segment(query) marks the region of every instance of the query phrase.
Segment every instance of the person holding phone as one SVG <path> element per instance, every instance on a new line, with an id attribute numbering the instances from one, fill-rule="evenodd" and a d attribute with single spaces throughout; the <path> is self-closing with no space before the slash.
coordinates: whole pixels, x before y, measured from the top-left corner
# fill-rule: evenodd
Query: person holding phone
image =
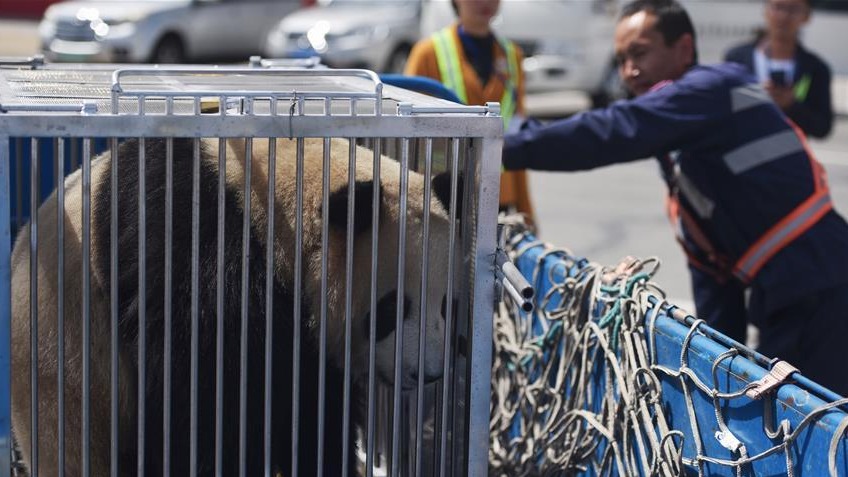
<path id="1" fill-rule="evenodd" d="M 799 31 L 809 22 L 811 11 L 810 0 L 767 0 L 764 13 L 766 28 L 756 40 L 733 48 L 726 53 L 725 60 L 742 64 L 762 83 L 777 105 L 809 136 L 821 138 L 826 137 L 832 129 L 833 115 L 831 100 L 831 72 L 827 64 L 817 56 L 803 47 L 799 40 Z"/>

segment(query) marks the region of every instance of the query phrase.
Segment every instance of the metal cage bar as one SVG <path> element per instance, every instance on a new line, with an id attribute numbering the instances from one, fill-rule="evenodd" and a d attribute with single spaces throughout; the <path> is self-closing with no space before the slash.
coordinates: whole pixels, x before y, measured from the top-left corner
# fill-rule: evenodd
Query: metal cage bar
<path id="1" fill-rule="evenodd" d="M 8 136 L 0 135 L 0 383 L 11 383 L 11 263 L 12 237 L 10 228 L 6 225 L 11 223 L 10 160 L 10 140 Z M 10 477 L 12 470 L 12 450 L 10 386 L 4 386 L 0 391 L 0 477 Z"/>
<path id="2" fill-rule="evenodd" d="M 325 471 L 327 366 L 330 366 L 326 321 L 342 313 L 328 307 L 329 175 L 337 143 L 333 140 L 348 138 L 348 191 L 356 189 L 359 139 L 368 144 L 373 154 L 374 193 L 372 197 L 370 302 L 362 304 L 371 310 L 366 332 L 368 348 L 367 408 L 360 446 L 365 450 L 362 458 L 366 475 L 391 468 L 391 474 L 420 473 L 430 468 L 429 460 L 445 475 L 481 471 L 480 432 L 489 432 L 481 411 L 488 414 L 488 386 L 481 399 L 482 382 L 489 383 L 485 359 L 486 343 L 479 340 L 491 340 L 483 328 L 489 320 L 479 318 L 491 314 L 495 278 L 489 277 L 491 252 L 494 250 L 494 212 L 497 207 L 492 186 L 481 192 L 483 181 L 498 181 L 497 163 L 501 120 L 487 107 L 464 108 L 428 104 L 406 106 L 397 100 L 397 114 L 386 106 L 392 105 L 392 94 L 386 94 L 377 80 L 370 91 L 329 90 L 317 84 L 310 92 L 237 88 L 163 91 L 132 82 L 132 76 L 201 76 L 203 82 L 216 75 L 237 77 L 296 77 L 276 71 L 250 74 L 238 71 L 116 71 L 111 97 L 112 113 L 82 114 L 67 106 L 51 109 L 44 105 L 12 108 L 0 115 L 0 153 L 9 156 L 11 138 L 41 137 L 31 140 L 31 199 L 33 220 L 40 200 L 36 178 L 42 173 L 37 141 L 56 140 L 54 176 L 64 176 L 65 145 L 72 160 L 79 155 L 83 167 L 83 247 L 91 247 L 92 178 L 98 183 L 93 137 L 109 138 L 113 166 L 104 180 L 111 182 L 109 232 L 111 239 L 109 280 L 111 299 L 108 344 L 112 372 L 107 376 L 111 387 L 109 434 L 111 475 L 118 475 L 131 469 L 119 469 L 119 348 L 124 339 L 119 336 L 119 301 L 117 268 L 122 251 L 116 247 L 121 230 L 116 226 L 123 214 L 117 197 L 120 174 L 118 170 L 119 138 L 138 138 L 137 468 L 132 470 L 144 476 L 153 456 L 162 450 L 161 472 L 167 475 L 176 456 L 170 437 L 184 431 L 174 424 L 181 410 L 168 404 L 181 383 L 174 380 L 173 368 L 178 365 L 177 341 L 170 335 L 179 318 L 170 308 L 171 297 L 178 292 L 172 269 L 177 262 L 175 244 L 177 209 L 185 205 L 176 201 L 174 176 L 182 157 L 177 157 L 177 141 L 190 140 L 191 164 L 191 344 L 189 458 L 191 476 L 199 473 L 199 457 L 207 452 L 205 439 L 212 436 L 198 436 L 199 381 L 205 380 L 198 335 L 204 332 L 198 303 L 203 285 L 215 288 L 215 319 L 208 330 L 214 330 L 214 469 L 217 476 L 228 473 L 232 462 L 222 459 L 225 443 L 230 442 L 230 411 L 223 408 L 237 402 L 224 395 L 225 364 L 234 359 L 225 340 L 225 291 L 230 274 L 224 269 L 224 242 L 232 231 L 225 230 L 225 207 L 231 207 L 226 188 L 229 138 L 242 138 L 245 158 L 241 241 L 241 305 L 238 368 L 238 453 L 240 475 L 248 474 L 247 455 L 261 455 L 265 475 L 271 475 L 271 425 L 277 412 L 289 412 L 272 408 L 276 325 L 271 318 L 278 303 L 273 303 L 276 180 L 268 180 L 267 248 L 265 257 L 264 398 L 262 412 L 262 450 L 253 451 L 247 434 L 254 431 L 247 425 L 251 412 L 246 372 L 254 357 L 248 359 L 248 328 L 253 326 L 247 301 L 252 266 L 251 241 L 255 239 L 251 228 L 251 210 L 259 207 L 251 189 L 255 138 L 268 138 L 268 171 L 275 171 L 278 140 L 296 139 L 294 225 L 293 316 L 300 317 L 308 272 L 310 281 L 318 273 L 302 262 L 304 242 L 304 172 L 315 163 L 306 163 L 304 148 L 307 137 L 323 140 L 321 298 L 319 338 L 318 476 Z M 375 379 L 381 215 L 380 177 L 384 153 L 396 161 L 400 170 L 396 307 L 394 316 L 394 378 L 391 390 L 380 388 Z M 344 278 L 332 278 L 344 284 L 344 390 L 340 406 L 344 459 L 353 454 L 360 457 L 348 438 L 357 435 L 357 429 L 348 425 L 352 406 L 351 341 L 357 330 L 352 328 L 354 313 L 353 288 L 359 278 L 365 286 L 365 277 L 355 276 L 352 249 L 357 246 L 353 223 L 360 206 L 349 195 L 346 211 Z M 201 142 L 212 144 L 217 137 L 217 268 L 215 285 L 202 283 L 198 265 L 201 245 Z M 439 168 L 435 165 L 434 140 L 448 139 L 450 176 L 447 270 L 431 270 L 430 177 Z M 148 164 L 154 138 L 165 138 L 164 283 L 146 283 L 152 254 L 162 244 L 147 244 L 148 232 L 157 232 L 161 217 L 149 217 L 145 206 L 155 185 Z M 312 462 L 298 462 L 301 449 L 315 444 L 298 439 L 304 425 L 299 410 L 303 408 L 298 390 L 301 379 L 298 363 L 304 351 L 300 319 L 293 319 L 291 475 L 310 474 Z M 436 291 L 429 288 L 432 275 L 443 274 L 447 277 L 444 350 L 426 346 L 429 321 L 436 305 L 427 302 Z M 91 370 L 104 366 L 87 351 L 93 344 L 89 322 L 91 311 L 84 312 L 83 444 L 91 439 L 88 402 L 94 396 L 87 389 L 100 378 L 86 377 Z M 415 261 L 405 256 L 408 244 L 418 245 L 418 233 L 410 237 L 406 213 L 413 201 L 423 200 L 423 239 Z M 444 354 L 440 400 L 424 385 L 426 363 L 432 352 Z M 408 394 L 401 387 L 405 348 L 418 348 L 417 362 L 408 365 L 418 369 L 415 388 Z M 164 290 L 164 325 L 148 322 L 147 314 L 152 308 L 146 304 L 148 291 Z M 83 309 L 91 308 L 93 279 L 88 248 L 83 259 Z M 38 275 L 38 220 L 30 222 L 30 271 L 34 281 Z M 165 380 L 161 396 L 165 407 L 158 410 L 144 391 L 151 380 Z M 418 340 L 408 340 L 402 331 L 406 312 L 419 314 Z M 425 177 L 423 197 L 410 196 L 410 165 Z M 147 422 L 161 411 L 161 432 L 166 436 L 152 453 L 144 444 L 160 432 Z M 457 346 L 454 328 L 467 335 L 470 355 L 457 361 L 456 353 L 466 345 Z M 32 406 L 33 455 L 38 456 L 38 405 Z M 37 315 L 30 319 L 34 330 L 31 345 L 33 364 L 39 359 Z M 161 366 L 147 367 L 148 354 L 163 350 Z M 203 98 L 216 98 L 218 110 L 211 114 L 202 110 Z M 405 296 L 420 293 L 420 304 L 406 311 Z M 403 278 L 414 270 L 420 284 L 411 288 Z M 11 309 L 11 301 L 0 292 L 0 311 Z M 0 436 L 2 436 L 3 397 L 9 398 L 0 388 Z M 33 372 L 32 390 L 38 393 L 38 373 Z M 37 303 L 38 283 L 32 283 L 33 304 Z M 87 453 L 83 457 L 85 473 L 92 469 Z M 60 191 L 58 224 L 62 220 L 63 199 Z M 0 379 L 2 379 L 2 332 L 0 332 Z M 469 282 L 467 289 L 453 290 L 458 283 Z M 0 257 L 0 280 L 7 257 Z M 342 79 L 350 72 L 324 75 Z M 464 296 L 455 310 L 454 294 Z M 459 193 L 459 180 L 466 181 L 463 195 Z M 321 74 L 300 75 L 309 78 L 322 78 Z M 77 152 L 74 143 L 82 143 L 82 153 Z M 288 111 L 278 111 L 278 106 L 288 104 Z M 192 105 L 189 115 L 181 107 Z M 4 244 L 0 229 L 0 253 Z"/>

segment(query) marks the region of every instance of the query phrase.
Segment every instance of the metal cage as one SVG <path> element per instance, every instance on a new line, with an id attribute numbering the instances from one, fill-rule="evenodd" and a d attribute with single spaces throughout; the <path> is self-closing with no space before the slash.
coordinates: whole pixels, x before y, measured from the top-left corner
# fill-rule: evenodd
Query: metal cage
<path id="1" fill-rule="evenodd" d="M 470 108 L 383 84 L 369 71 L 283 68 L 256 63 L 249 67 L 119 68 L 115 66 L 15 64 L 0 69 L 0 477 L 14 473 L 144 475 L 179 473 L 186 458 L 190 474 L 241 475 L 320 475 L 335 472 L 331 460 L 341 456 L 341 475 L 485 475 L 487 470 L 493 304 L 497 295 L 493 271 L 502 124 L 497 104 Z M 354 271 L 361 230 L 355 230 L 357 174 L 370 167 L 373 187 L 367 245 L 370 268 Z M 386 315 L 378 289 L 386 269 L 379 260 L 393 251 L 394 301 L 387 327 L 395 331 L 390 344 L 379 340 L 377 320 Z M 367 371 L 358 370 L 352 340 L 358 293 L 367 312 Z M 347 199 L 333 210 L 330 155 L 347 158 Z M 447 177 L 446 234 L 435 237 L 433 196 L 435 176 Z M 394 380 L 379 377 L 377 347 L 392 348 Z M 414 386 L 404 387 L 406 348 L 413 345 L 418 362 Z M 408 338 L 405 325 L 413 303 L 420 308 L 418 344 Z M 440 375 L 425 383 L 425 356 L 442 355 Z M 386 171 L 397 163 L 398 192 L 379 192 Z M 433 313 L 430 285 L 436 278 L 445 290 L 440 314 Z M 429 343 L 428 320 L 443 319 L 441 343 Z M 277 388 L 278 368 L 289 355 L 288 387 Z M 315 416 L 300 389 L 308 383 L 315 383 Z M 386 220 L 398 222 L 388 242 L 379 243 Z M 327 318 L 344 316 L 342 347 L 333 347 L 340 324 Z M 212 276 L 203 275 L 206 244 L 211 244 Z M 280 220 L 292 222 L 293 236 L 280 239 Z M 243 208 L 235 223 L 226 222 L 234 203 Z M 278 195 L 293 180 L 292 203 Z M 356 408 L 362 408 L 363 425 L 350 426 Z M 320 166 L 321 183 L 312 183 L 308 170 Z M 338 216 L 347 226 L 342 232 L 328 229 Z M 201 176 L 201 164 L 208 163 L 219 175 Z M 293 144 L 292 155 L 276 152 L 282 142 Z M 217 202 L 200 199 L 206 183 Z M 341 372 L 341 394 L 328 382 Z M 341 450 L 324 444 L 341 434 Z M 233 153 L 243 158 L 242 168 L 232 169 Z M 280 176 L 281 163 L 292 164 L 291 174 Z M 409 290 L 411 270 L 422 275 Z M 208 216 L 213 233 L 200 232 Z M 397 218 L 382 210 L 396 206 Z M 261 379 L 247 382 L 255 369 Z M 294 257 L 285 256 L 291 241 Z"/>

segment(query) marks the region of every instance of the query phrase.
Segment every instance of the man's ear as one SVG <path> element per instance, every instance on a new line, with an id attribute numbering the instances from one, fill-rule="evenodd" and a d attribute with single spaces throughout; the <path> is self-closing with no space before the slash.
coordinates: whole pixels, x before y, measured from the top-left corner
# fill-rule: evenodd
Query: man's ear
<path id="1" fill-rule="evenodd" d="M 444 172 L 433 177 L 432 182 L 432 191 L 436 198 L 441 202 L 445 209 L 450 213 L 451 183 L 451 176 L 450 172 Z M 455 217 L 459 218 L 462 212 L 461 208 L 463 195 L 463 181 L 461 174 L 457 179 L 456 212 Z"/>
<path id="2" fill-rule="evenodd" d="M 693 35 L 689 33 L 683 33 L 677 40 L 674 46 L 675 54 L 677 57 L 678 64 L 685 65 L 687 68 L 696 64 L 695 44 Z"/>

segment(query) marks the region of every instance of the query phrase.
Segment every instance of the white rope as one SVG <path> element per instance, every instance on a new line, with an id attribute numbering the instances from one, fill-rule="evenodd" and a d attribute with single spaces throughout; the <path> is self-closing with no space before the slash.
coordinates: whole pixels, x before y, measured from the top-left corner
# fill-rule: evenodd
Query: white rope
<path id="1" fill-rule="evenodd" d="M 495 318 L 491 419 L 490 474 L 503 476 L 570 475 L 590 471 L 598 475 L 641 475 L 678 476 L 694 469 L 706 476 L 705 464 L 724 466 L 740 477 L 753 462 L 781 452 L 785 454 L 787 476 L 795 475 L 792 445 L 806 427 L 831 410 L 848 404 L 848 400 L 834 401 L 810 412 L 793 430 L 786 419 L 775 429 L 768 415 L 773 402 L 767 397 L 762 430 L 777 443 L 750 456 L 748 445 L 728 427 L 724 413 L 732 399 L 751 399 L 745 394 L 758 384 L 752 382 L 739 389 L 719 391 L 719 367 L 740 353 L 734 348 L 719 355 L 712 364 L 712 384 L 704 382 L 689 365 L 689 346 L 696 336 L 703 337 L 701 319 L 689 324 L 676 369 L 656 364 L 655 322 L 660 313 L 669 310 L 662 291 L 650 281 L 660 267 L 657 259 L 640 260 L 628 258 L 611 268 L 575 258 L 568 250 L 554 248 L 533 238 L 520 220 L 508 219 L 504 230 L 507 252 L 514 262 L 530 251 L 538 255 L 530 277 L 537 290 L 535 311 L 527 315 L 505 297 Z M 676 381 L 683 393 L 690 433 L 672 428 L 663 408 L 662 380 Z M 700 429 L 716 429 L 715 439 L 732 454 L 732 458 L 705 455 Z M 836 454 L 840 442 L 844 442 L 848 418 L 842 420 L 831 442 L 828 462 L 831 475 L 836 475 Z M 694 400 L 697 393 L 713 403 L 715 422 L 706 422 L 696 414 Z M 683 455 L 684 436 L 692 436 L 695 455 L 688 458 Z M 543 281 L 551 285 L 543 294 L 538 291 Z"/>

